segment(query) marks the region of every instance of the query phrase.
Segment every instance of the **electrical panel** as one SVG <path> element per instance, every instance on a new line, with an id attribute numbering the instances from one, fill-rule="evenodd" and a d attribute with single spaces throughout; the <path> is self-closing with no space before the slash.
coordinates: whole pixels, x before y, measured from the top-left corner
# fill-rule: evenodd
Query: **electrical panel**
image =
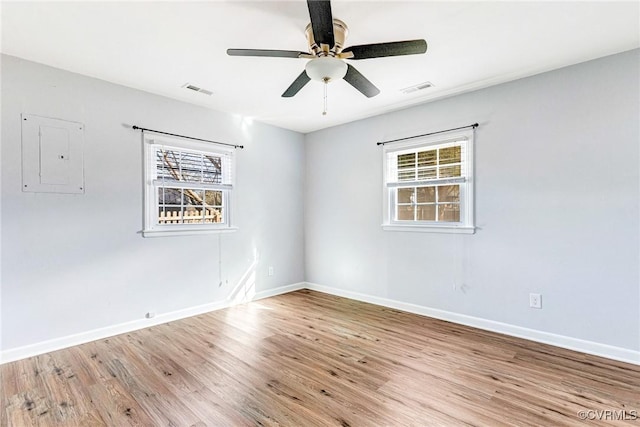
<path id="1" fill-rule="evenodd" d="M 84 193 L 84 176 L 83 153 L 84 125 L 80 123 L 32 115 L 22 114 L 22 191 L 28 192 L 79 193 Z"/>

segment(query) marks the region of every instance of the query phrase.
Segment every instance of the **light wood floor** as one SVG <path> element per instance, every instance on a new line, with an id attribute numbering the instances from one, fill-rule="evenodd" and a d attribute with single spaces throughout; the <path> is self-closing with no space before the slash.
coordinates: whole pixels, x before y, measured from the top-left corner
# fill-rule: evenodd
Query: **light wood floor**
<path id="1" fill-rule="evenodd" d="M 527 425 L 580 425 L 578 411 L 625 411 L 628 419 L 640 410 L 640 367 L 613 361 L 311 291 L 301 291 L 158 326 L 19 361 L 1 366 L 1 426 L 57 425 L 164 426 L 233 426 L 256 425 L 320 426 Z M 587 421 L 587 425 L 640 425 L 638 420 L 609 422 Z M 611 412 L 609 417 L 619 417 L 621 412 Z"/>

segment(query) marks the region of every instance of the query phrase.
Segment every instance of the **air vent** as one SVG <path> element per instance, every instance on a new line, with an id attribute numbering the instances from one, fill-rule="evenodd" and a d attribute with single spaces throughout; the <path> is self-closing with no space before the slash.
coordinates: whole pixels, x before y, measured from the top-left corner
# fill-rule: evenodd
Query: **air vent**
<path id="1" fill-rule="evenodd" d="M 432 83 L 427 81 L 419 84 L 402 89 L 400 90 L 405 94 L 407 94 L 426 89 L 434 86 Z"/>
<path id="2" fill-rule="evenodd" d="M 182 86 L 183 88 L 210 96 L 214 93 L 213 92 L 209 90 L 201 88 L 195 85 L 188 83 Z"/>

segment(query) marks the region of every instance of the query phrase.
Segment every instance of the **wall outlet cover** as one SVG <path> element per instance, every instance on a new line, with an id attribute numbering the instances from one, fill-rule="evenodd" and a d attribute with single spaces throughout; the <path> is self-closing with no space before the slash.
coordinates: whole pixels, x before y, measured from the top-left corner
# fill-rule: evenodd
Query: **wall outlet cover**
<path id="1" fill-rule="evenodd" d="M 532 308 L 541 309 L 541 295 L 536 293 L 530 293 L 530 307 Z"/>

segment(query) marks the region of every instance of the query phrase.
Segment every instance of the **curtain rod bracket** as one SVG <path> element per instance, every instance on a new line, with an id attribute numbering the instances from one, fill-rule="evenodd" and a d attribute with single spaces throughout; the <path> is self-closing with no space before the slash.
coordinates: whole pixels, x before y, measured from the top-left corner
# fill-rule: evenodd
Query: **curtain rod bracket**
<path id="1" fill-rule="evenodd" d="M 416 138 L 447 132 L 457 130 L 468 128 L 472 128 L 474 129 L 479 126 L 478 122 L 470 125 L 454 128 L 424 134 L 406 137 L 387 141 L 378 142 L 375 144 L 379 146 L 387 144 L 406 140 Z"/>
<path id="2" fill-rule="evenodd" d="M 244 145 L 239 145 L 224 143 L 216 141 L 198 138 L 182 135 L 166 132 L 145 128 L 140 127 L 133 124 L 132 129 L 135 130 L 141 130 L 142 132 L 146 131 L 154 133 L 161 134 L 178 137 L 199 141 L 205 142 L 237 148 L 244 149 Z"/>

